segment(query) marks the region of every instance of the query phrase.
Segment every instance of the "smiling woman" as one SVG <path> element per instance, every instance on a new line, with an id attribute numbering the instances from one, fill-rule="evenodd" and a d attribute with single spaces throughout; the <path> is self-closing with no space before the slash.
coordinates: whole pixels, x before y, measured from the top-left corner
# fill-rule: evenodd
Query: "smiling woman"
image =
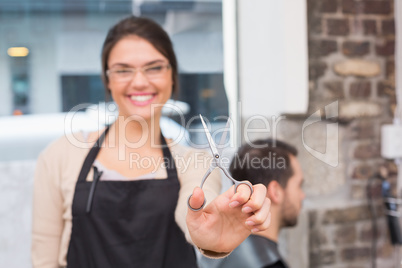
<path id="1" fill-rule="evenodd" d="M 207 169 L 206 163 L 209 159 L 204 152 L 174 144 L 162 136 L 160 121 L 163 107 L 170 98 L 177 84 L 177 62 L 169 36 L 159 25 L 150 19 L 131 16 L 122 20 L 110 29 L 104 42 L 102 56 L 103 77 L 106 88 L 110 91 L 119 111 L 118 118 L 101 132 L 92 132 L 75 138 L 86 142 L 87 146 L 77 146 L 72 143 L 69 136 L 63 137 L 50 145 L 39 157 L 35 177 L 32 254 L 35 267 L 53 267 L 58 266 L 81 267 L 197 267 L 193 245 L 208 257 L 222 257 L 227 255 L 251 233 L 267 229 L 270 223 L 269 212 L 270 204 L 266 196 L 266 187 L 260 184 L 248 187 L 238 187 L 235 193 L 232 188 L 220 195 L 220 175 L 214 172 L 203 189 L 197 187 Z M 212 200 L 202 209 L 193 212 L 187 208 L 187 198 L 191 195 L 189 201 L 192 207 L 199 207 L 207 200 Z M 175 164 L 175 160 L 179 158 L 190 164 L 184 167 Z M 139 166 L 132 163 L 133 158 L 144 159 Z M 129 76 L 122 80 L 118 77 L 129 72 Z M 149 163 L 160 163 L 157 167 Z"/>
<path id="2" fill-rule="evenodd" d="M 190 133 L 183 128 L 188 118 L 200 112 L 210 116 L 227 114 L 227 102 L 223 85 L 222 50 L 221 1 L 188 0 L 180 1 L 167 0 L 159 1 L 150 0 L 141 1 L 123 0 L 115 1 L 93 0 L 70 1 L 66 0 L 25 0 L 17 1 L 0 1 L 1 26 L 0 31 L 0 47 L 4 48 L 0 54 L 0 119 L 1 125 L 0 136 L 0 160 L 3 170 L 9 171 L 3 179 L 0 196 L 6 197 L 0 210 L 6 208 L 10 213 L 2 214 L 2 229 L 10 231 L 2 232 L 0 239 L 7 246 L 0 249 L 0 259 L 4 267 L 31 267 L 31 257 L 29 246 L 31 242 L 30 232 L 32 201 L 27 192 L 32 190 L 33 172 L 26 168 L 26 161 L 31 161 L 33 166 L 40 151 L 57 138 L 72 131 L 81 139 L 94 130 L 103 130 L 105 120 L 99 120 L 102 114 L 92 109 L 93 105 L 102 106 L 104 101 L 110 101 L 102 84 L 100 57 L 103 42 L 109 28 L 118 21 L 134 12 L 153 19 L 167 31 L 172 39 L 180 61 L 179 79 L 182 85 L 177 97 L 186 106 L 184 116 L 176 112 L 177 101 L 168 102 L 164 109 L 160 123 L 164 137 L 176 139 L 184 133 L 186 138 L 179 140 L 180 144 L 189 142 Z M 26 47 L 30 51 L 26 57 L 13 57 L 6 52 L 9 47 Z M 82 108 L 75 116 L 71 128 L 65 129 L 66 118 L 78 104 Z M 205 89 L 214 90 L 214 98 L 204 98 L 202 93 Z M 142 103 L 147 96 L 135 96 Z M 181 160 L 187 164 L 190 158 L 186 157 Z M 86 142 L 95 142 L 88 135 Z M 16 177 L 9 175 L 15 170 Z M 8 210 L 10 203 L 14 205 Z M 25 216 L 21 219 L 22 211 Z"/>

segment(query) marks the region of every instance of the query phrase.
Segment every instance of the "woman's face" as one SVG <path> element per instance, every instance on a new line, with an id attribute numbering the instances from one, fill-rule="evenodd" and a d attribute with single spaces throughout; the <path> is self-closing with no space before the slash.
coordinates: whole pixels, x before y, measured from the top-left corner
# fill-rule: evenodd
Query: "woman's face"
<path id="1" fill-rule="evenodd" d="M 172 93 L 173 80 L 172 79 L 172 71 L 170 67 L 168 59 L 161 54 L 151 43 L 144 39 L 134 35 L 132 36 L 127 36 L 117 42 L 115 46 L 111 50 L 108 61 L 109 74 L 109 87 L 112 96 L 119 108 L 119 115 L 126 118 L 133 115 L 138 116 L 147 121 L 154 117 L 159 117 L 161 114 L 162 105 L 166 103 Z M 134 73 L 131 71 L 135 69 Z"/>

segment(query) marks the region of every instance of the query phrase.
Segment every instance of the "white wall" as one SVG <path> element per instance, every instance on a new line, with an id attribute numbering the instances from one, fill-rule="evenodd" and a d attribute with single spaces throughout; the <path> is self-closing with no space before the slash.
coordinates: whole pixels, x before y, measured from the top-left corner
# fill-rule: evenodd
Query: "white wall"
<path id="1" fill-rule="evenodd" d="M 308 90 L 307 36 L 307 24 L 306 1 L 302 0 L 238 0 L 238 21 L 240 100 L 242 104 L 242 117 L 246 118 L 256 114 L 267 116 L 275 115 L 279 116 L 282 113 L 303 113 L 307 112 Z"/>
<path id="2" fill-rule="evenodd" d="M 33 181 L 35 161 L 30 161 L 0 162 L 0 172 L 5 179 L 0 179 L 0 267 L 14 268 L 18 268 L 22 267 L 27 268 L 32 267 L 30 254 L 31 244 L 32 201 Z"/>
<path id="3" fill-rule="evenodd" d="M 55 59 L 56 57 L 55 36 L 60 28 L 60 20 L 56 17 L 34 17 L 32 21 L 39 21 L 46 24 L 46 29 L 30 37 L 31 42 L 29 60 L 30 70 L 29 74 L 30 76 L 31 96 L 31 113 L 52 113 L 61 111 L 61 93 Z"/>
<path id="4" fill-rule="evenodd" d="M 11 111 L 12 107 L 11 108 L 12 102 L 12 96 L 10 88 L 10 79 L 5 79 L 12 76 L 9 72 L 8 54 L 4 53 L 0 53 L 0 115 L 4 114 L 8 114 Z M 7 49 L 6 44 L 2 43 L 0 37 L 0 51 L 7 51 Z"/>

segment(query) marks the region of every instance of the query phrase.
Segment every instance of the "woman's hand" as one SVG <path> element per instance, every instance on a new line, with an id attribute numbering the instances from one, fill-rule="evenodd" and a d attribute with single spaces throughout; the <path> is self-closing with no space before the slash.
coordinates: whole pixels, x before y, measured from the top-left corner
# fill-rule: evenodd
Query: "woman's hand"
<path id="1" fill-rule="evenodd" d="M 252 231 L 253 233 L 265 230 L 269 227 L 271 214 L 270 211 L 270 201 L 266 196 L 266 188 L 263 184 L 258 184 L 253 186 L 254 193 L 250 196 L 250 188 L 246 185 L 240 185 L 234 194 L 234 185 L 224 193 L 215 198 L 211 203 L 199 211 L 188 210 L 186 221 L 192 241 L 197 246 L 202 249 L 221 253 L 224 252 L 230 252 L 243 242 L 249 236 Z M 196 187 L 190 200 L 191 207 L 196 208 L 201 207 L 204 201 L 204 194 L 201 188 Z"/>

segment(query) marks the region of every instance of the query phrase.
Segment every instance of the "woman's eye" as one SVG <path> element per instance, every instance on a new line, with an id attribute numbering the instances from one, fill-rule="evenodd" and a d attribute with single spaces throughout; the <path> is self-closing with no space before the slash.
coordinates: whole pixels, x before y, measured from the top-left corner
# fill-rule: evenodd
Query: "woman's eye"
<path id="1" fill-rule="evenodd" d="M 161 71 L 163 67 L 161 66 L 153 66 L 148 68 L 147 67 L 146 72 L 157 72 Z"/>
<path id="2" fill-rule="evenodd" d="M 124 74 L 131 73 L 131 70 L 127 69 L 121 69 L 114 71 L 118 74 Z"/>

